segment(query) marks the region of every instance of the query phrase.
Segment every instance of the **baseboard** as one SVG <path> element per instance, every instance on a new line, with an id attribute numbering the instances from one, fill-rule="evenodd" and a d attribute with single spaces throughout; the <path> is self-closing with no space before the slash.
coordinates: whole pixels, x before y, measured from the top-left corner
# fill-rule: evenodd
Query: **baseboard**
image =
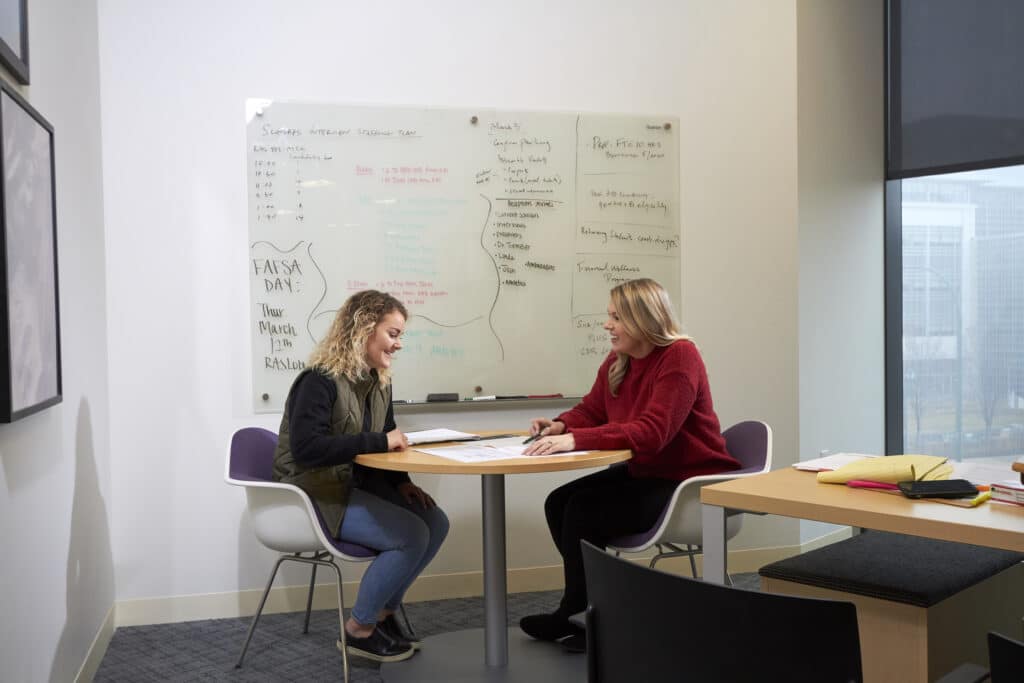
<path id="1" fill-rule="evenodd" d="M 84 661 L 74 679 L 74 683 L 88 683 L 93 680 L 106 653 L 115 630 L 115 623 L 116 605 L 112 604 L 99 628 L 97 633 L 86 654 Z"/>
<path id="2" fill-rule="evenodd" d="M 250 589 L 241 591 L 118 601 L 116 612 L 116 627 L 248 616 L 255 614 L 263 589 Z M 466 572 L 420 576 L 405 596 L 408 602 L 479 596 L 483 594 L 483 576 L 481 571 Z M 562 584 L 562 569 L 560 565 L 508 570 L 508 589 L 510 593 L 559 589 Z M 264 614 L 301 611 L 305 609 L 309 584 L 287 586 L 276 586 L 271 590 L 264 608 Z M 337 595 L 333 583 L 318 583 L 314 592 L 313 609 L 337 609 Z M 345 607 L 350 607 L 354 602 L 359 585 L 358 581 L 343 583 Z"/>
<path id="3" fill-rule="evenodd" d="M 115 622 L 117 627 L 247 616 L 254 614 L 262 594 L 261 588 L 241 591 L 118 601 L 116 605 Z M 483 571 L 422 575 L 410 589 L 405 598 L 408 602 L 479 596 L 483 593 Z M 729 551 L 728 566 L 730 573 L 752 572 L 767 564 L 849 537 L 851 533 L 850 528 L 842 528 L 834 532 L 800 545 Z M 556 590 L 563 586 L 562 565 L 509 569 L 507 580 L 509 593 Z M 263 613 L 299 612 L 305 609 L 308 589 L 308 584 L 272 588 Z M 318 583 L 314 594 L 313 609 L 337 609 L 336 592 L 332 583 Z M 687 558 L 669 558 L 658 562 L 658 569 L 687 576 L 691 573 Z M 350 607 L 356 596 L 358 581 L 344 583 L 344 604 Z M 643 553 L 627 557 L 634 561 L 646 564 L 653 553 Z M 698 572 L 702 571 L 701 559 L 698 555 Z"/>

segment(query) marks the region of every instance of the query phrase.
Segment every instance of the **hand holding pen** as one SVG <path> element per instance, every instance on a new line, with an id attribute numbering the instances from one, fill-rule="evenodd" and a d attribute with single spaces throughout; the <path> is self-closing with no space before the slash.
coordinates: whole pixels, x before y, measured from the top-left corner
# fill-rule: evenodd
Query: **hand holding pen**
<path id="1" fill-rule="evenodd" d="M 536 418 L 531 421 L 530 431 L 531 436 L 524 441 L 524 445 L 535 441 L 544 436 L 560 434 L 564 432 L 565 427 L 564 423 L 544 418 Z"/>
<path id="2" fill-rule="evenodd" d="M 539 418 L 532 421 L 530 430 L 532 435 L 523 443 L 529 446 L 523 451 L 523 455 L 549 455 L 559 452 L 570 451 L 574 449 L 575 445 L 574 437 L 570 434 L 563 434 L 565 427 L 564 423 L 543 418 Z"/>

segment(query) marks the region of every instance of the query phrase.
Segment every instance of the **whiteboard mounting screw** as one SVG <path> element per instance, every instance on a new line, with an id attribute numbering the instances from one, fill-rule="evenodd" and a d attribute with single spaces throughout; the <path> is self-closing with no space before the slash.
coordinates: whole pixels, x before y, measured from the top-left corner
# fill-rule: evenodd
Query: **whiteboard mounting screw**
<path id="1" fill-rule="evenodd" d="M 263 401 L 268 401 L 269 399 L 269 394 L 267 393 L 263 393 L 261 398 L 262 398 Z"/>

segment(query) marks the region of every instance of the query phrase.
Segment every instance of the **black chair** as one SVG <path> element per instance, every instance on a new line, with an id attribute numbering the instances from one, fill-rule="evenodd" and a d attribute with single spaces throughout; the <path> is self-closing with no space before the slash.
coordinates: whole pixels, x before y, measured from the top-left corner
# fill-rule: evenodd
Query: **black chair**
<path id="1" fill-rule="evenodd" d="M 593 683 L 632 681 L 655 683 L 681 680 L 737 683 L 775 681 L 818 683 L 862 682 L 861 657 L 855 606 L 851 603 L 761 593 L 699 581 L 631 563 L 582 542 L 589 604 L 586 614 L 588 682 Z"/>
<path id="2" fill-rule="evenodd" d="M 1014 683 L 1024 679 L 1024 642 L 1017 641 L 994 632 L 988 632 L 988 646 L 991 683 Z"/>

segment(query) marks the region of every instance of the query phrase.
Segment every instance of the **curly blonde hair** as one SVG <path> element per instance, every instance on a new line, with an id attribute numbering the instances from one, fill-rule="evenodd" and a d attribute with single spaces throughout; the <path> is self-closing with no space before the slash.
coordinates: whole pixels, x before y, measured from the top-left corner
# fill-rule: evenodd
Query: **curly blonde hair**
<path id="1" fill-rule="evenodd" d="M 334 378 L 344 377 L 354 382 L 368 375 L 371 369 L 366 361 L 366 344 L 383 316 L 396 311 L 408 320 L 408 313 L 404 305 L 390 294 L 374 290 L 359 291 L 347 299 L 338 311 L 327 333 L 314 349 L 309 360 L 309 365 Z M 390 382 L 390 370 L 380 370 L 379 380 L 382 387 Z"/>
<path id="2" fill-rule="evenodd" d="M 642 278 L 621 283 L 610 291 L 611 300 L 620 321 L 626 332 L 633 337 L 659 347 L 667 346 L 678 340 L 693 340 L 690 336 L 683 334 L 672 308 L 671 302 L 667 293 L 661 285 L 652 279 Z M 630 356 L 619 353 L 608 371 L 609 387 L 612 395 L 617 397 L 617 391 L 629 367 Z"/>

